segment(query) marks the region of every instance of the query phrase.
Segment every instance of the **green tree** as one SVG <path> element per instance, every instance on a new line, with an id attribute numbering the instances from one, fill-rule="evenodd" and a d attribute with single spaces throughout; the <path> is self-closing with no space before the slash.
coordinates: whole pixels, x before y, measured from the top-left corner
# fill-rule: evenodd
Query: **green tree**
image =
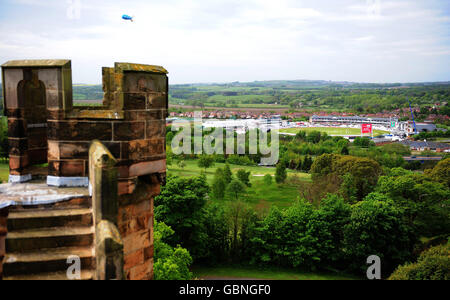
<path id="1" fill-rule="evenodd" d="M 206 197 L 209 191 L 209 187 L 206 181 L 206 176 L 202 176 L 189 178 L 183 178 L 176 176 L 168 176 L 166 185 L 161 188 L 161 192 L 159 196 L 155 197 L 155 219 L 160 222 L 163 222 L 172 228 L 175 232 L 168 240 L 172 246 L 179 245 L 188 249 L 194 258 L 203 256 L 204 244 L 203 225 L 204 209 L 206 202 Z"/>
<path id="2" fill-rule="evenodd" d="M 211 156 L 207 155 L 203 155 L 199 158 L 198 162 L 198 166 L 201 168 L 205 168 L 204 169 L 206 173 L 206 169 L 211 167 L 214 166 L 214 158 Z"/>
<path id="3" fill-rule="evenodd" d="M 323 234 L 320 236 L 316 236 L 321 242 L 320 250 L 321 266 L 324 267 L 330 267 L 334 268 L 345 269 L 348 264 L 348 259 L 345 254 L 344 233 L 342 229 L 349 223 L 352 210 L 351 206 L 345 202 L 343 198 L 337 195 L 332 194 L 328 194 L 321 202 L 319 209 L 316 213 L 318 222 L 313 223 L 317 226 L 321 226 L 315 231 Z"/>
<path id="4" fill-rule="evenodd" d="M 229 164 L 227 163 L 226 163 L 223 171 L 224 175 L 224 178 L 227 185 L 232 181 L 233 177 L 233 175 Z"/>
<path id="5" fill-rule="evenodd" d="M 219 200 L 224 199 L 227 184 L 224 177 L 224 173 L 223 169 L 219 168 L 216 171 L 211 188 L 212 190 L 212 194 L 214 198 Z"/>
<path id="6" fill-rule="evenodd" d="M 250 178 L 251 173 L 249 170 L 248 172 L 243 169 L 239 169 L 236 174 L 237 178 L 243 183 L 247 186 L 250 187 L 251 187 Z"/>
<path id="7" fill-rule="evenodd" d="M 167 225 L 161 222 L 155 222 L 154 231 L 154 248 L 155 258 L 154 267 L 154 280 L 188 280 L 192 279 L 193 275 L 189 270 L 190 266 L 193 262 L 192 258 L 187 250 L 178 246 L 174 248 L 163 241 L 168 238 L 174 235 L 174 231 Z"/>
<path id="8" fill-rule="evenodd" d="M 203 228 L 207 237 L 205 244 L 207 250 L 205 256 L 201 259 L 200 263 L 211 265 L 215 265 L 222 262 L 226 262 L 229 256 L 230 244 L 229 227 L 230 229 L 228 214 L 223 205 L 215 204 L 210 204 L 205 209 L 204 225 Z M 195 262 L 199 264 L 199 261 Z"/>
<path id="9" fill-rule="evenodd" d="M 307 155 L 304 158 L 302 165 L 302 170 L 306 172 L 309 172 L 313 163 L 313 161 L 311 157 Z"/>
<path id="10" fill-rule="evenodd" d="M 238 200 L 240 195 L 244 193 L 246 191 L 246 187 L 245 186 L 241 181 L 237 179 L 233 179 L 227 187 L 226 191 L 228 195 L 229 195 L 237 201 Z"/>
<path id="11" fill-rule="evenodd" d="M 272 184 L 273 178 L 272 180 L 272 175 L 268 174 L 266 174 L 263 179 L 265 185 L 271 186 L 270 185 Z"/>
<path id="12" fill-rule="evenodd" d="M 429 236 L 433 236 L 448 233 L 450 229 L 450 191 L 444 184 L 433 181 L 429 176 L 412 172 L 399 168 L 395 168 L 390 171 L 388 175 L 380 177 L 375 191 L 389 196 L 398 208 L 402 209 L 407 220 L 415 229 L 419 233 Z"/>
<path id="13" fill-rule="evenodd" d="M 378 255 L 383 262 L 382 267 L 382 274 L 390 274 L 396 266 L 410 259 L 414 244 L 416 241 L 413 230 L 405 221 L 401 210 L 394 205 L 393 201 L 384 195 L 376 193 L 372 193 L 363 200 L 353 206 L 349 223 L 344 228 L 344 237 L 346 252 L 351 262 L 350 267 L 356 271 L 365 271 L 367 269 L 366 260 L 369 255 Z"/>
<path id="14" fill-rule="evenodd" d="M 416 263 L 409 263 L 398 267 L 395 271 L 389 278 L 389 280 L 450 280 L 450 242 L 445 245 L 441 245 L 433 247 L 423 252 L 419 257 Z"/>
<path id="15" fill-rule="evenodd" d="M 275 181 L 279 184 L 284 183 L 287 177 L 287 173 L 285 164 L 282 163 L 278 163 L 276 167 Z"/>
<path id="16" fill-rule="evenodd" d="M 439 162 L 431 171 L 430 171 L 426 173 L 435 181 L 440 182 L 446 184 L 450 189 L 450 157 Z"/>
<path id="17" fill-rule="evenodd" d="M 308 134 L 306 140 L 311 143 L 312 143 L 316 144 L 320 142 L 322 135 L 320 131 L 313 131 L 309 133 Z"/>

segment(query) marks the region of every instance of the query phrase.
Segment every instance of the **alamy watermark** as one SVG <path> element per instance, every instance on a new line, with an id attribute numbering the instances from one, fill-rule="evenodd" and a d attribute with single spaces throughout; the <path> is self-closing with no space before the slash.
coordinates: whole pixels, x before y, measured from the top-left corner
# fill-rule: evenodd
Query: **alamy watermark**
<path id="1" fill-rule="evenodd" d="M 72 280 L 80 280 L 81 278 L 81 261 L 80 257 L 75 255 L 72 255 L 67 258 L 66 263 L 70 265 L 69 266 L 66 272 L 67 279 Z"/>
<path id="2" fill-rule="evenodd" d="M 79 20 L 81 17 L 81 10 L 82 6 L 81 4 L 81 0 L 67 0 L 68 8 L 67 6 L 66 14 L 68 19 L 71 20 Z"/>
<path id="3" fill-rule="evenodd" d="M 235 125 L 232 120 L 226 127 L 222 126 L 214 126 L 211 133 L 204 135 L 204 129 L 202 116 L 202 112 L 194 112 L 194 121 L 178 120 L 174 121 L 172 128 L 172 132 L 178 132 L 174 137 L 171 144 L 172 152 L 177 155 L 183 154 L 188 155 L 195 154 L 199 155 L 204 154 L 210 155 L 215 154 L 225 154 L 229 155 L 236 154 L 240 155 L 261 153 L 261 165 L 273 166 L 277 164 L 279 160 L 279 131 L 280 125 L 277 121 L 267 120 L 259 120 L 256 126 L 252 128 L 248 128 L 244 125 Z M 248 146 L 246 148 L 247 142 L 248 135 Z M 248 148 L 248 153 L 245 152 Z M 224 138 L 224 131 L 226 132 Z"/>
<path id="4" fill-rule="evenodd" d="M 367 264 L 370 264 L 369 268 L 367 270 L 366 274 L 368 279 L 371 280 L 377 280 L 381 279 L 381 260 L 379 256 L 375 255 L 372 255 L 367 258 Z"/>
<path id="5" fill-rule="evenodd" d="M 370 17 L 377 17 L 381 16 L 381 0 L 366 0 L 367 11 L 367 15 Z"/>

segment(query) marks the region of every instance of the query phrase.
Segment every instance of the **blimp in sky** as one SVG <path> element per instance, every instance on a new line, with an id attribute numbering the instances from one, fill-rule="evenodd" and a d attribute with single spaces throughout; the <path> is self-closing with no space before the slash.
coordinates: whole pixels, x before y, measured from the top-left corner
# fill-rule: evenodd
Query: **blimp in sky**
<path id="1" fill-rule="evenodd" d="M 132 17 L 128 15 L 124 14 L 122 17 L 123 20 L 129 21 L 133 22 L 133 17 Z"/>

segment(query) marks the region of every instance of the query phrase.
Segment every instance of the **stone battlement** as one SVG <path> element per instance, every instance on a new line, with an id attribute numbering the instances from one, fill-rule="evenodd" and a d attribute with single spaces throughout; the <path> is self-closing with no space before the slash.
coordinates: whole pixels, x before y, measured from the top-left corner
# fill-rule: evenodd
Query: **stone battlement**
<path id="1" fill-rule="evenodd" d="M 125 63 L 116 63 L 114 68 L 103 68 L 103 83 L 104 97 L 102 107 L 73 107 L 72 95 L 71 62 L 67 60 L 23 60 L 8 62 L 2 66 L 5 114 L 8 118 L 9 132 L 10 182 L 22 182 L 30 180 L 34 175 L 31 166 L 48 163 L 48 184 L 56 186 L 86 186 L 88 182 L 88 151 L 90 143 L 93 139 L 98 139 L 107 147 L 118 161 L 120 180 L 128 183 L 138 176 L 165 172 L 165 122 L 168 106 L 168 81 L 167 72 L 163 67 Z"/>
<path id="2" fill-rule="evenodd" d="M 64 277 L 66 247 L 81 247 L 80 253 L 75 253 L 83 256 L 83 278 L 92 279 L 126 279 L 151 279 L 153 275 L 153 202 L 165 180 L 166 166 L 165 125 L 168 109 L 168 81 L 167 72 L 163 67 L 128 63 L 115 63 L 114 68 L 102 68 L 104 98 L 102 107 L 73 107 L 71 62 L 67 60 L 22 60 L 6 62 L 2 67 L 4 110 L 8 120 L 8 133 L 10 168 L 10 183 L 0 186 L 0 275 L 10 279 L 19 278 L 32 279 Z M 21 261 L 24 251 L 32 251 L 31 259 Z M 1 259 L 5 257 L 2 267 Z"/>

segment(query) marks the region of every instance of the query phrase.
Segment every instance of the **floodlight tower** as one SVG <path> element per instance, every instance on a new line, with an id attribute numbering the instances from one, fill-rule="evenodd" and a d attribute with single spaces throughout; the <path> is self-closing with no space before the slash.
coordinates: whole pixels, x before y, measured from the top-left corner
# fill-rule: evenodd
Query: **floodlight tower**
<path id="1" fill-rule="evenodd" d="M 411 103 L 409 99 L 409 97 L 407 97 L 407 99 L 409 103 L 410 110 L 411 112 L 412 118 L 414 129 L 414 133 L 416 134 L 418 133 L 415 121 L 414 114 L 413 110 L 412 109 Z"/>

